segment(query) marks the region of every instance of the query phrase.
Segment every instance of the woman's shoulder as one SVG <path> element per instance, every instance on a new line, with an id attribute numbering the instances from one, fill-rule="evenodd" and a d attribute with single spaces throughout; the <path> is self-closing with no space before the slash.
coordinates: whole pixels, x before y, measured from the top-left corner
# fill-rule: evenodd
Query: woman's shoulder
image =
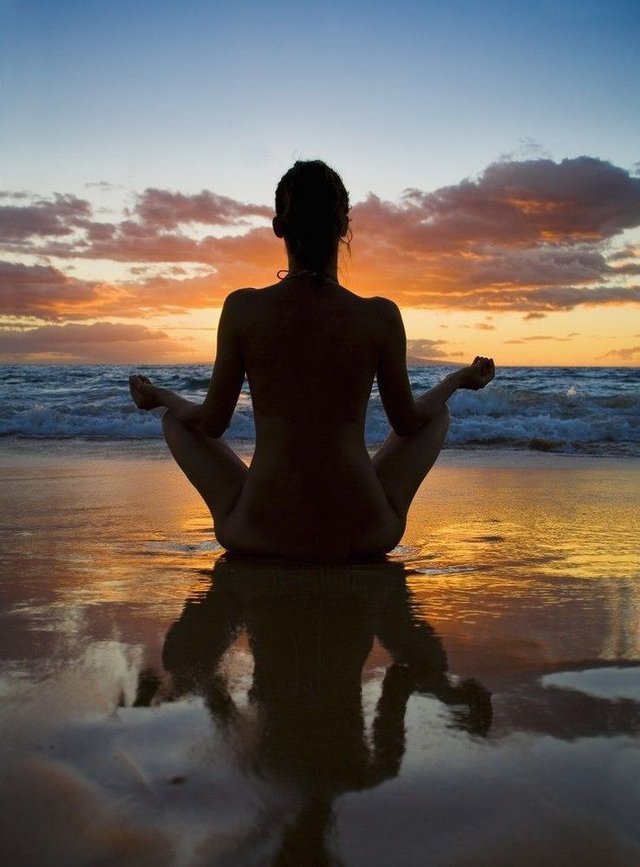
<path id="1" fill-rule="evenodd" d="M 373 296 L 369 297 L 351 294 L 351 307 L 353 318 L 353 328 L 369 338 L 379 345 L 386 344 L 389 339 L 403 330 L 401 314 L 397 305 L 389 299 L 383 296 Z"/>
<path id="2" fill-rule="evenodd" d="M 371 308 L 383 316 L 394 317 L 400 315 L 399 309 L 395 302 L 388 298 L 383 296 L 375 296 L 365 299 L 369 304 Z"/>
<path id="3" fill-rule="evenodd" d="M 391 326 L 401 321 L 401 314 L 397 305 L 391 300 L 383 296 L 372 296 L 374 297 L 362 298 L 367 310 L 374 319 L 385 327 Z"/>
<path id="4" fill-rule="evenodd" d="M 253 303 L 264 300 L 267 300 L 277 291 L 281 284 L 277 283 L 272 285 L 261 287 L 244 287 L 233 290 L 225 297 L 224 306 L 237 307 L 249 303 Z"/>
<path id="5" fill-rule="evenodd" d="M 245 318 L 248 313 L 256 307 L 256 303 L 261 297 L 263 290 L 251 287 L 243 287 L 232 291 L 226 297 L 224 301 L 222 310 L 226 318 L 234 319 L 237 317 Z"/>
<path id="6" fill-rule="evenodd" d="M 398 306 L 388 298 L 383 296 L 362 296 L 340 285 L 336 285 L 337 294 L 330 293 L 336 304 L 351 306 L 356 315 L 367 315 L 378 321 L 385 323 L 394 323 L 402 318 Z M 246 311 L 248 307 L 255 309 L 273 302 L 277 303 L 288 298 L 292 293 L 281 282 L 260 288 L 245 287 L 234 290 L 225 298 L 224 309 L 230 313 L 237 311 Z M 293 298 L 298 295 L 294 291 Z"/>
<path id="7" fill-rule="evenodd" d="M 252 287 L 242 287 L 244 288 L 239 288 L 232 291 L 227 295 L 224 301 L 224 306 L 236 306 L 244 302 L 249 298 L 254 296 L 259 290 Z"/>
<path id="8" fill-rule="evenodd" d="M 399 315 L 399 309 L 395 303 L 386 297 L 382 296 L 364 296 L 353 292 L 345 287 L 340 286 L 340 289 L 349 297 L 352 302 L 373 313 L 382 316 L 392 316 Z"/>

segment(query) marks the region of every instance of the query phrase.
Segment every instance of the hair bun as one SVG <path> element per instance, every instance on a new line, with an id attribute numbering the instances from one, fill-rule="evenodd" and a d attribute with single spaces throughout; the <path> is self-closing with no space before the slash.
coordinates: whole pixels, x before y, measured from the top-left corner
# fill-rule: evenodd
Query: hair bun
<path id="1" fill-rule="evenodd" d="M 315 269 L 320 267 L 335 254 L 335 245 L 349 233 L 349 199 L 347 191 L 339 175 L 321 160 L 308 161 L 297 161 L 281 179 L 276 190 L 276 213 L 282 225 L 285 239 L 288 245 L 306 264 Z"/>

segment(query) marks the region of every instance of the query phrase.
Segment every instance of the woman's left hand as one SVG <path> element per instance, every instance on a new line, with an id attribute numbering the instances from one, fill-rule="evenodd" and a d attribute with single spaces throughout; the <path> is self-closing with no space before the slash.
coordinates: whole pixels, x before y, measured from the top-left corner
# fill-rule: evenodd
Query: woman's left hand
<path id="1" fill-rule="evenodd" d="M 457 371 L 461 381 L 460 387 L 465 389 L 478 390 L 483 388 L 495 377 L 495 365 L 492 358 L 481 357 L 477 356 L 472 364 Z"/>
<path id="2" fill-rule="evenodd" d="M 131 397 L 136 405 L 139 409 L 150 410 L 163 405 L 156 394 L 156 388 L 147 376 L 139 374 L 134 374 L 129 377 L 129 385 Z"/>

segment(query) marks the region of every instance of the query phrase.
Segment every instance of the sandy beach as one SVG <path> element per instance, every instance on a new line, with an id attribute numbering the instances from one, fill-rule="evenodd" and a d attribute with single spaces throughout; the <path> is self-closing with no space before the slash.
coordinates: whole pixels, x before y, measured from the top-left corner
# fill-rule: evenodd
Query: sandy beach
<path id="1" fill-rule="evenodd" d="M 0 867 L 640 867 L 640 111 L 640 0 L 356 2 L 151 2 L 0 2 Z M 220 538 L 236 549 L 284 556 L 234 557 L 218 543 L 209 510 L 178 467 L 182 467 L 216 515 Z M 379 554 L 377 560 L 345 562 L 355 551 Z"/>
<path id="2" fill-rule="evenodd" d="M 0 447 L 4 481 L 0 489 L 0 756 L 0 858 L 10 865 L 186 865 L 340 864 L 352 867 L 411 865 L 634 865 L 640 862 L 640 629 L 640 459 L 494 451 L 446 451 L 417 496 L 404 539 L 387 564 L 326 569 L 226 559 L 212 534 L 207 510 L 157 443 L 5 440 Z"/>

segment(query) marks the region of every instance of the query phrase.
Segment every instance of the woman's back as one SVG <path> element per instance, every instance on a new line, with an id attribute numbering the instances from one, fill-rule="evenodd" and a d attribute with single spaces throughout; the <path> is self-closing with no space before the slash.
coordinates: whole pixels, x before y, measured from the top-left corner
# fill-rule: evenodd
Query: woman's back
<path id="1" fill-rule="evenodd" d="M 260 290 L 240 290 L 240 304 L 236 304 L 238 337 L 250 387 L 260 442 L 260 424 L 274 422 L 291 429 L 291 435 L 310 436 L 317 425 L 332 429 L 340 436 L 342 426 L 358 425 L 362 435 L 366 407 L 377 366 L 383 335 L 382 321 L 377 313 L 376 300 L 360 298 L 332 281 L 319 282 L 303 275 Z"/>
<path id="2" fill-rule="evenodd" d="M 251 391 L 256 427 L 256 450 L 239 500 L 223 527 L 217 527 L 217 536 L 233 548 L 231 536 L 239 533 L 254 540 L 257 552 L 268 547 L 289 556 L 311 557 L 332 547 L 338 557 L 346 557 L 359 547 L 364 554 L 367 537 L 378 538 L 393 515 L 365 448 L 364 425 L 367 405 L 384 335 L 377 299 L 362 299 L 332 281 L 322 281 L 301 274 L 260 290 L 240 290 L 231 302 L 232 318 L 228 327 L 235 328 Z"/>

